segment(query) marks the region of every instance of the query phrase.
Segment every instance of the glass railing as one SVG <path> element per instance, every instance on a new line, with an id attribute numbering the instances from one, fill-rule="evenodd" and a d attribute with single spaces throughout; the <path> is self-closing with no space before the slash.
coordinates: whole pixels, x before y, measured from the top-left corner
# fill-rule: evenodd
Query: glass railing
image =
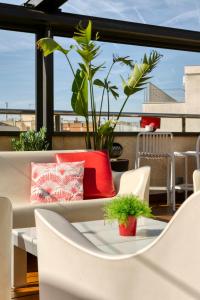
<path id="1" fill-rule="evenodd" d="M 200 132 L 200 114 L 188 114 L 166 113 L 151 113 L 137 112 L 131 113 L 125 112 L 120 119 L 116 127 L 116 132 L 136 132 L 141 131 L 140 125 L 140 121 L 142 116 L 156 117 L 160 118 L 161 122 L 160 128 L 156 131 L 179 132 Z M 29 129 L 35 129 L 35 110 L 27 109 L 0 109 L 0 132 L 11 131 L 25 131 Z M 54 111 L 54 132 L 85 132 L 86 128 L 84 118 L 76 115 L 71 111 Z M 117 115 L 117 112 L 111 112 L 110 115 L 113 121 Z M 102 114 L 102 122 L 107 114 L 104 111 Z M 98 119 L 98 112 L 97 117 Z"/>

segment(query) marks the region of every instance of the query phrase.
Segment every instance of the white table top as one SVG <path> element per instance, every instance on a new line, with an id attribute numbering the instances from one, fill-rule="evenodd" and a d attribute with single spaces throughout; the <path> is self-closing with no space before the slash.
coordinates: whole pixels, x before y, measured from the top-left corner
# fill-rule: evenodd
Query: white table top
<path id="1" fill-rule="evenodd" d="M 162 231 L 165 227 L 167 223 L 151 219 L 143 218 L 139 218 L 137 226 L 137 232 L 136 236 L 132 237 L 123 237 L 119 235 L 118 230 L 118 226 L 117 221 L 111 224 L 102 220 L 85 222 L 75 223 L 71 224 L 80 231 L 83 235 L 100 249 L 106 253 L 117 254 L 122 254 L 135 253 L 154 241 L 154 240 Z M 13 244 L 18 247 L 25 250 L 25 251 L 37 256 L 37 243 L 36 228 L 21 228 L 19 229 L 13 229 Z"/>

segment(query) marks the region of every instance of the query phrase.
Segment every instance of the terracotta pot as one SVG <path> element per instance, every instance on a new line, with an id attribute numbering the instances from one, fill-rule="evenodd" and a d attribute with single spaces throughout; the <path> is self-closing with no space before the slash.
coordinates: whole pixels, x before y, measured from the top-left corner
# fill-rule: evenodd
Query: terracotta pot
<path id="1" fill-rule="evenodd" d="M 137 220 L 138 219 L 133 216 L 129 216 L 126 224 L 119 224 L 119 232 L 121 236 L 135 236 L 136 234 Z"/>

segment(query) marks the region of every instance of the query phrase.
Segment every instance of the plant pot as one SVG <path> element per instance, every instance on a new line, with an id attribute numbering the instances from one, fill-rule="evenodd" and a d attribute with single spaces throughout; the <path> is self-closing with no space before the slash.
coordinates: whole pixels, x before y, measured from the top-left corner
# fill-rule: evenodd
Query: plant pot
<path id="1" fill-rule="evenodd" d="M 111 165 L 111 169 L 114 171 L 119 172 L 124 172 L 128 170 L 129 160 L 127 159 L 111 159 L 110 161 Z"/>
<path id="2" fill-rule="evenodd" d="M 129 216 L 126 224 L 119 224 L 119 234 L 122 236 L 135 236 L 136 234 L 137 220 L 138 219 L 133 216 Z"/>

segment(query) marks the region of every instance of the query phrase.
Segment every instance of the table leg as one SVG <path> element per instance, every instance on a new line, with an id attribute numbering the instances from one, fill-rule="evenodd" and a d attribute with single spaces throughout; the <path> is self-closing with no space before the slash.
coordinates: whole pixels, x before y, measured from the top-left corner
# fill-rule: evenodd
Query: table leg
<path id="1" fill-rule="evenodd" d="M 187 199 L 188 193 L 188 158 L 189 157 L 185 156 L 185 201 Z"/>
<path id="2" fill-rule="evenodd" d="M 167 158 L 167 205 L 170 205 L 170 193 L 171 189 L 170 182 L 170 160 L 171 159 Z"/>
<path id="3" fill-rule="evenodd" d="M 27 281 L 26 279 L 27 271 L 27 253 L 26 251 L 15 246 L 14 247 L 13 255 L 12 272 L 12 285 L 14 288 L 26 285 Z"/>

